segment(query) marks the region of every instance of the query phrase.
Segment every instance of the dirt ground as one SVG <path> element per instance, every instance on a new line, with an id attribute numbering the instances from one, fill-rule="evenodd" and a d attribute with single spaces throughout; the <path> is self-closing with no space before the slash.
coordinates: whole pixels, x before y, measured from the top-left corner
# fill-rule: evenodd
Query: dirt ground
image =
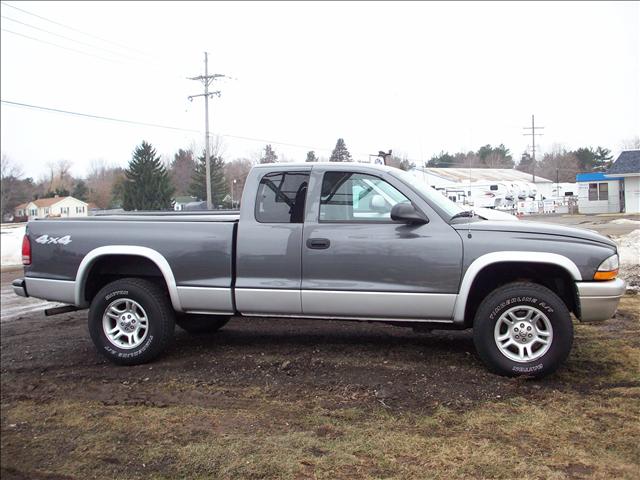
<path id="1" fill-rule="evenodd" d="M 152 364 L 134 367 L 114 367 L 95 352 L 86 328 L 86 311 L 52 317 L 31 313 L 1 323 L 1 477 L 5 479 L 164 478 L 597 478 L 637 478 L 640 470 L 640 321 L 640 296 L 627 295 L 614 319 L 599 325 L 576 325 L 576 339 L 570 361 L 556 374 L 541 381 L 505 379 L 488 373 L 476 356 L 469 332 L 414 333 L 411 329 L 367 323 L 299 320 L 235 319 L 217 334 L 194 337 L 177 328 L 174 347 Z M 15 275 L 4 273 L 3 286 Z"/>

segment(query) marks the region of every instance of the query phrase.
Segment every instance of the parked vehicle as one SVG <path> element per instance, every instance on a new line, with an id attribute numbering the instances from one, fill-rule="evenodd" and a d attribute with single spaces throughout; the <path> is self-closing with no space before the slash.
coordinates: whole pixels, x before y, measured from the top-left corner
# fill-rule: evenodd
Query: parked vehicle
<path id="1" fill-rule="evenodd" d="M 614 314 L 626 283 L 617 277 L 618 259 L 615 242 L 591 231 L 529 222 L 488 221 L 470 213 L 409 174 L 393 168 L 355 163 L 301 164 L 267 164 L 254 167 L 247 179 L 239 212 L 157 212 L 29 222 L 23 244 L 24 278 L 12 283 L 16 294 L 63 302 L 71 309 L 88 309 L 89 332 L 98 350 L 115 363 L 131 365 L 151 361 L 171 343 L 175 323 L 191 332 L 219 330 L 233 315 L 379 321 L 431 329 L 471 329 L 478 354 L 491 370 L 503 375 L 545 375 L 557 369 L 569 354 L 574 337 L 570 312 L 583 321 L 607 320 Z"/>

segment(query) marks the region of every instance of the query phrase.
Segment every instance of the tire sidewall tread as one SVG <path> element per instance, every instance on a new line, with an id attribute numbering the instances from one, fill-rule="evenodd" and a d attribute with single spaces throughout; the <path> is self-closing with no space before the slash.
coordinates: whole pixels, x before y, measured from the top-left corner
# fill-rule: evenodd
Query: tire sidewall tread
<path id="1" fill-rule="evenodd" d="M 123 278 L 108 284 L 99 291 L 93 299 L 90 306 L 88 320 L 89 333 L 98 351 L 112 362 L 122 365 L 134 365 L 146 363 L 155 358 L 167 348 L 173 340 L 175 325 L 175 316 L 173 308 L 165 291 L 158 285 L 148 280 L 139 278 Z M 119 298 L 129 298 L 136 301 L 144 308 L 149 320 L 149 331 L 145 340 L 140 346 L 132 349 L 121 349 L 112 344 L 105 335 L 102 324 L 103 314 L 109 304 Z"/>
<path id="2" fill-rule="evenodd" d="M 521 376 L 542 377 L 553 373 L 567 358 L 571 349 L 573 338 L 573 326 L 569 311 L 563 301 L 552 291 L 543 285 L 527 282 L 514 282 L 498 288 L 486 297 L 480 305 L 476 313 L 473 328 L 473 339 L 479 356 L 492 372 L 505 376 Z M 494 338 L 494 329 L 497 321 L 504 312 L 516 305 L 526 305 L 534 307 L 543 312 L 551 323 L 553 330 L 553 340 L 547 352 L 541 357 L 533 361 L 525 363 L 516 362 L 508 358 L 500 352 Z"/>

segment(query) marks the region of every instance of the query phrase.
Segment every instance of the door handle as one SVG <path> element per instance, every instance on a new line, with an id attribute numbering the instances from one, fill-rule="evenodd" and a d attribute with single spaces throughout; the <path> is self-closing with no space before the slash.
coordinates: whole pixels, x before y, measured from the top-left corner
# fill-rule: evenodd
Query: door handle
<path id="1" fill-rule="evenodd" d="M 329 239 L 321 238 L 309 238 L 306 243 L 307 247 L 311 249 L 326 249 L 330 247 L 330 241 Z"/>

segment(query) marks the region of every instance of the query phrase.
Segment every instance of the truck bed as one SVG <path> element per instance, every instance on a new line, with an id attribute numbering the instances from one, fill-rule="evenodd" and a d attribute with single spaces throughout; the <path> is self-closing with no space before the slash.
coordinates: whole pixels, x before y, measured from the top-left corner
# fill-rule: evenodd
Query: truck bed
<path id="1" fill-rule="evenodd" d="M 51 221 L 62 222 L 71 221 L 75 222 L 130 221 L 140 222 L 149 221 L 165 221 L 169 222 L 173 221 L 184 222 L 237 222 L 239 219 L 239 211 L 235 210 L 215 212 L 189 211 L 183 212 L 179 211 L 153 212 L 130 212 L 119 214 L 100 214 L 93 216 L 79 217 L 36 219 L 35 222 Z"/>

